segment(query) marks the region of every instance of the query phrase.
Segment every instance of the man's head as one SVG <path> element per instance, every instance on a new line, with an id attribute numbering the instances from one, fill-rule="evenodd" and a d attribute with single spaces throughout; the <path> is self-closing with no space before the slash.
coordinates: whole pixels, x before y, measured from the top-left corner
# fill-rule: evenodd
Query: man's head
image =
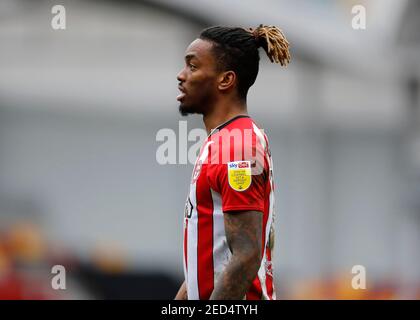
<path id="1" fill-rule="evenodd" d="M 180 102 L 179 111 L 184 115 L 191 113 L 205 114 L 214 106 L 215 102 L 226 97 L 246 101 L 248 89 L 253 85 L 257 76 L 259 67 L 259 55 L 258 48 L 263 47 L 272 62 L 276 62 L 286 65 L 290 60 L 290 55 L 288 49 L 288 43 L 282 32 L 275 27 L 261 26 L 254 30 L 250 29 L 222 27 L 211 27 L 203 30 L 198 39 L 194 40 L 186 50 L 184 67 L 177 76 L 181 93 L 176 99 Z"/>

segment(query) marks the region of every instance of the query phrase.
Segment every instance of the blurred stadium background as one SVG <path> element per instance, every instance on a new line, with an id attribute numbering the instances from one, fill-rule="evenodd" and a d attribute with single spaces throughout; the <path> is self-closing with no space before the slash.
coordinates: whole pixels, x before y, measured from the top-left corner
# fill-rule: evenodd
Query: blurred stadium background
<path id="1" fill-rule="evenodd" d="M 0 299 L 92 299 L 105 298 L 172 299 L 182 281 L 182 226 L 183 208 L 192 169 L 191 165 L 159 165 L 156 161 L 156 132 L 162 128 L 178 129 L 178 120 L 188 120 L 188 129 L 203 127 L 200 117 L 183 118 L 178 115 L 176 74 L 182 66 L 184 50 L 203 27 L 216 24 L 256 27 L 259 23 L 280 25 L 291 43 L 293 61 L 286 69 L 273 65 L 262 54 L 260 75 L 250 92 L 249 111 L 270 136 L 277 187 L 276 200 L 276 223 L 275 280 L 279 299 L 420 299 L 420 54 L 420 2 L 415 0 L 220 1 L 156 0 L 107 1 L 79 0 L 45 1 L 23 0 L 0 0 Z M 351 7 L 356 4 L 365 5 L 367 12 L 367 30 L 353 30 Z M 51 290 L 51 269 L 56 263 L 66 267 L 66 290 Z M 56 4 L 65 5 L 67 30 L 51 29 L 51 7 Z M 351 289 L 351 268 L 355 265 L 366 266 L 367 290 Z"/>

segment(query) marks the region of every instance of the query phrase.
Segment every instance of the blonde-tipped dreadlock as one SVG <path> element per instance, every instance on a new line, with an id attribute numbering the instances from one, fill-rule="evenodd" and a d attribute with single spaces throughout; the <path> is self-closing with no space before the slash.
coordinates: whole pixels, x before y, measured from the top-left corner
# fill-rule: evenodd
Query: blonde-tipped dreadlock
<path id="1" fill-rule="evenodd" d="M 256 39 L 261 45 L 264 49 L 268 56 L 271 62 L 279 63 L 284 66 L 290 63 L 291 58 L 289 50 L 289 43 L 286 38 L 282 31 L 278 28 L 274 26 L 265 26 L 261 24 L 260 26 L 254 29 L 250 28 L 250 31 Z M 261 43 L 260 40 L 264 40 Z"/>

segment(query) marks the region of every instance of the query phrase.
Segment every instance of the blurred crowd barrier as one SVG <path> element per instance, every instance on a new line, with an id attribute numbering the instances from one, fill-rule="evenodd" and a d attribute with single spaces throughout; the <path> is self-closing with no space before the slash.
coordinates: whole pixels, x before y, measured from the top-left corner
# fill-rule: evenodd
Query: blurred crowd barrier
<path id="1" fill-rule="evenodd" d="M 92 250 L 86 262 L 64 247 L 48 242 L 40 227 L 35 224 L 26 221 L 15 223 L 6 229 L 0 230 L 0 300 L 11 299 L 25 300 L 30 299 L 40 300 L 55 299 L 173 299 L 181 280 L 175 279 L 170 275 L 149 270 L 137 270 L 131 267 L 122 250 L 111 244 L 102 244 Z M 420 284 L 411 284 L 409 288 L 402 288 L 399 284 L 388 279 L 381 281 L 368 281 L 367 288 L 356 290 L 351 287 L 352 279 L 351 275 L 345 273 L 322 279 L 307 279 L 294 284 L 280 285 L 277 289 L 279 299 L 420 299 Z M 53 278 L 57 275 L 51 271 L 54 265 L 61 265 L 65 267 L 66 286 L 64 290 L 55 290 L 52 286 Z"/>

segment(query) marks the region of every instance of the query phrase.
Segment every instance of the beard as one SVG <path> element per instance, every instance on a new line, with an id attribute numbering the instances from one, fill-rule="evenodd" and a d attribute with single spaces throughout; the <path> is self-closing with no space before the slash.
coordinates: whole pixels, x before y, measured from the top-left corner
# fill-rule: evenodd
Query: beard
<path id="1" fill-rule="evenodd" d="M 181 103 L 179 106 L 179 111 L 182 116 L 187 116 L 191 114 L 199 114 L 203 113 L 199 110 L 199 108 L 193 105 L 186 105 Z"/>
<path id="2" fill-rule="evenodd" d="M 183 117 L 184 115 L 184 117 L 189 115 L 191 113 L 188 110 L 188 108 L 185 108 L 185 106 L 181 104 L 179 106 L 179 112 Z"/>
<path id="3" fill-rule="evenodd" d="M 208 112 L 212 105 L 214 99 L 210 91 L 205 93 L 200 93 L 200 95 L 186 95 L 180 102 L 179 107 L 179 111 L 182 116 L 187 116 L 191 114 L 199 114 L 203 115 Z"/>

